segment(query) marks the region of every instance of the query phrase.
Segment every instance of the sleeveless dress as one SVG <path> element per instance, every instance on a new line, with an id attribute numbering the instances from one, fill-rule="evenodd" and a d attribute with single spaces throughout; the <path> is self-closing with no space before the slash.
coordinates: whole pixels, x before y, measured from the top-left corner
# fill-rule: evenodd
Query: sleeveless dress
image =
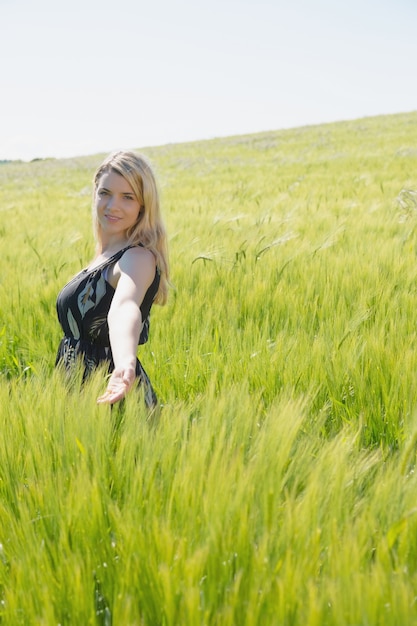
<path id="1" fill-rule="evenodd" d="M 56 304 L 58 319 L 65 335 L 60 343 L 56 359 L 56 366 L 63 366 L 69 373 L 81 362 L 84 369 L 83 380 L 85 380 L 97 366 L 103 363 L 107 364 L 109 373 L 115 369 L 110 344 L 107 318 L 115 290 L 106 279 L 108 269 L 122 257 L 125 251 L 134 246 L 129 246 L 121 250 L 98 266 L 90 270 L 84 269 L 65 285 L 58 295 Z M 148 340 L 149 330 L 150 311 L 159 286 L 160 275 L 157 267 L 154 279 L 147 291 L 140 307 L 143 322 L 138 344 L 144 344 Z M 136 364 L 136 376 L 140 386 L 144 392 L 145 402 L 149 409 L 157 405 L 157 399 L 148 376 L 138 358 Z"/>

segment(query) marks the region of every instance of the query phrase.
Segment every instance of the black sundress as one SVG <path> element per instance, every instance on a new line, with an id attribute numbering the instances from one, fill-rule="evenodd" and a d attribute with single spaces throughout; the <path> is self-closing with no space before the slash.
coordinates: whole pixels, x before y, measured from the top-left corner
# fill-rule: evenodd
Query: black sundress
<path id="1" fill-rule="evenodd" d="M 68 372 L 74 370 L 76 364 L 80 363 L 84 366 L 83 379 L 84 381 L 99 364 L 107 363 L 109 373 L 113 371 L 114 365 L 111 351 L 107 318 L 115 290 L 106 279 L 108 268 L 119 260 L 127 249 L 134 247 L 129 245 L 98 266 L 90 270 L 84 269 L 65 285 L 57 297 L 56 307 L 59 321 L 65 335 L 60 343 L 56 359 L 56 366 L 63 365 Z M 159 287 L 160 277 L 158 268 L 152 283 L 149 287 L 140 307 L 143 323 L 138 343 L 143 345 L 148 340 L 149 330 L 150 310 Z M 149 409 L 157 405 L 157 399 L 148 376 L 138 358 L 136 364 L 136 376 L 141 387 L 144 391 L 145 402 Z"/>

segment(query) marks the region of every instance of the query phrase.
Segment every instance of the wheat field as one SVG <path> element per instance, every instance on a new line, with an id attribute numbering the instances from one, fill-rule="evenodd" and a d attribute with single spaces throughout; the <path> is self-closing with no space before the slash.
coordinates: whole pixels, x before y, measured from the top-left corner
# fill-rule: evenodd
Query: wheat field
<path id="1" fill-rule="evenodd" d="M 121 411 L 95 404 L 105 382 L 100 371 L 82 388 L 77 380 L 69 389 L 53 365 L 61 334 L 55 314 L 55 297 L 67 280 L 89 262 L 94 250 L 91 223 L 91 178 L 103 156 L 0 164 L 0 622 L 5 625 L 148 626 L 404 626 L 417 624 L 417 511 L 415 470 L 417 449 L 417 265 L 417 112 L 199 142 L 138 149 L 149 157 L 157 171 L 170 244 L 172 287 L 167 307 L 153 307 L 150 340 L 138 353 L 155 387 L 163 409 L 151 418 L 132 394 Z"/>

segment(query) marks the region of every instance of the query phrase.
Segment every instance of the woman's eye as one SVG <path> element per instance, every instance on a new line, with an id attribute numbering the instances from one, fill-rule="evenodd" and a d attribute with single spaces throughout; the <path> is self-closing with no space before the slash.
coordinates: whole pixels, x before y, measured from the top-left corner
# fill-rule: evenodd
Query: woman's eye
<path id="1" fill-rule="evenodd" d="M 125 199 L 128 200 L 134 200 L 134 197 L 132 196 L 127 196 L 126 194 Z"/>
<path id="2" fill-rule="evenodd" d="M 103 196 L 108 195 L 108 192 L 105 190 L 99 190 L 98 193 L 99 196 Z"/>

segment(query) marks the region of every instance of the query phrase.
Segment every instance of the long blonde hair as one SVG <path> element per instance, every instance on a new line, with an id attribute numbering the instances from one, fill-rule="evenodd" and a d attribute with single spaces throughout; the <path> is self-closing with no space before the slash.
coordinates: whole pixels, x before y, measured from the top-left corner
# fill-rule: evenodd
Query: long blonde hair
<path id="1" fill-rule="evenodd" d="M 94 195 L 95 195 L 100 179 L 106 172 L 113 171 L 120 175 L 130 184 L 141 208 L 137 221 L 127 232 L 128 244 L 133 245 L 141 244 L 155 254 L 157 267 L 160 273 L 160 285 L 154 302 L 162 305 L 166 303 L 169 283 L 169 265 L 167 239 L 166 232 L 161 213 L 160 207 L 159 194 L 154 174 L 150 164 L 144 156 L 130 151 L 120 151 L 109 155 L 98 168 L 94 176 Z M 96 240 L 100 242 L 101 234 L 93 202 L 93 227 Z"/>

